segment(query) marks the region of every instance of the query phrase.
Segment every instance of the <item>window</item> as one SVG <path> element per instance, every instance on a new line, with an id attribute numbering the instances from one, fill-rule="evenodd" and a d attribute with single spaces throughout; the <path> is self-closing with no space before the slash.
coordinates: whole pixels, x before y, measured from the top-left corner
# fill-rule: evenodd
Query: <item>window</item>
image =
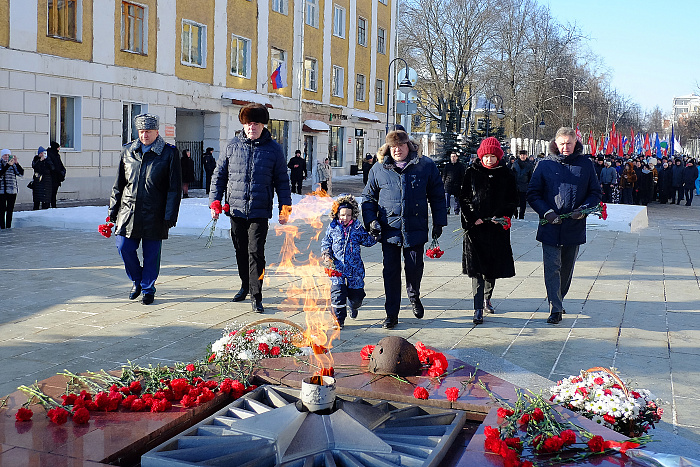
<path id="1" fill-rule="evenodd" d="M 338 97 L 343 97 L 344 75 L 344 69 L 341 67 L 333 66 L 333 71 L 332 80 L 333 78 L 332 87 L 332 95 Z"/>
<path id="2" fill-rule="evenodd" d="M 382 28 L 378 28 L 377 37 L 377 52 L 383 54 L 385 54 L 385 48 L 386 30 Z"/>
<path id="3" fill-rule="evenodd" d="M 145 8 L 139 5 L 124 1 L 122 3 L 121 45 L 121 49 L 132 52 L 141 54 L 145 54 L 145 31 L 144 27 L 145 21 Z"/>
<path id="4" fill-rule="evenodd" d="M 182 27 L 181 60 L 182 64 L 201 67 L 205 67 L 206 41 L 206 26 L 195 23 L 187 20 L 182 20 Z"/>
<path id="5" fill-rule="evenodd" d="M 250 78 L 250 61 L 251 41 L 248 39 L 234 35 L 232 35 L 231 44 L 231 69 L 230 73 L 235 76 L 246 78 Z"/>
<path id="6" fill-rule="evenodd" d="M 317 91 L 317 79 L 318 75 L 317 66 L 317 60 L 312 58 L 306 58 L 305 61 L 304 88 L 311 91 Z"/>
<path id="7" fill-rule="evenodd" d="M 365 101 L 366 85 L 366 81 L 365 76 L 361 74 L 357 74 L 356 89 L 355 101 Z"/>
<path id="8" fill-rule="evenodd" d="M 384 105 L 384 96 L 385 92 L 384 85 L 384 80 L 378 79 L 376 81 L 376 92 L 375 101 L 376 105 Z"/>
<path id="9" fill-rule="evenodd" d="M 357 31 L 358 44 L 366 47 L 367 43 L 367 20 L 361 17 L 358 17 L 358 21 L 357 26 L 358 30 Z"/>
<path id="10" fill-rule="evenodd" d="M 288 145 L 289 122 L 282 120 L 276 120 L 270 119 L 268 123 L 267 127 L 273 139 L 281 146 L 286 160 L 288 160 L 288 151 L 289 143 Z"/>
<path id="11" fill-rule="evenodd" d="M 80 98 L 61 96 L 51 96 L 50 101 L 50 140 L 59 142 L 61 146 L 67 149 L 80 149 L 78 140 L 80 125 Z"/>
<path id="12" fill-rule="evenodd" d="M 318 0 L 306 0 L 306 24 L 313 27 L 318 28 L 319 22 L 319 15 Z"/>
<path id="13" fill-rule="evenodd" d="M 80 40 L 79 36 L 81 27 L 79 19 L 79 10 L 82 6 L 80 0 L 48 0 L 48 28 L 47 35 L 67 39 Z"/>
<path id="14" fill-rule="evenodd" d="M 282 14 L 287 14 L 287 0 L 272 0 L 272 10 Z"/>
<path id="15" fill-rule="evenodd" d="M 271 56 L 271 73 L 275 71 L 279 66 L 281 70 L 285 67 L 281 67 L 281 66 L 286 60 L 286 55 L 285 51 L 277 48 L 271 47 L 270 58 Z"/>
<path id="16" fill-rule="evenodd" d="M 138 138 L 138 131 L 133 125 L 135 116 L 147 112 L 147 107 L 145 104 L 129 103 L 123 103 L 122 128 L 122 144 L 126 144 Z"/>
<path id="17" fill-rule="evenodd" d="M 342 167 L 343 163 L 344 133 L 344 127 L 332 126 L 330 127 L 329 142 L 329 160 L 331 167 Z"/>
<path id="18" fill-rule="evenodd" d="M 334 5 L 334 13 L 333 34 L 338 37 L 345 38 L 345 9 L 337 5 Z"/>

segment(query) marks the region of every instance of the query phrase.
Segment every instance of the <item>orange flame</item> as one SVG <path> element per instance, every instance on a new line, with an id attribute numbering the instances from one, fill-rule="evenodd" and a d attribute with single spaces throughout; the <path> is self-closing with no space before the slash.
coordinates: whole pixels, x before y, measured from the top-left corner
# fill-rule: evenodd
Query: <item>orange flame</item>
<path id="1" fill-rule="evenodd" d="M 333 347 L 332 342 L 340 333 L 335 319 L 330 310 L 330 281 L 320 262 L 320 256 L 311 251 L 312 247 L 318 247 L 316 242 L 321 234 L 324 226 L 322 216 L 330 210 L 332 199 L 325 191 L 319 190 L 303 197 L 295 206 L 289 218 L 290 223 L 274 227 L 277 236 L 284 235 L 280 256 L 280 261 L 275 270 L 275 276 L 288 276 L 290 279 L 283 290 L 287 297 L 279 307 L 289 316 L 304 311 L 306 327 L 302 341 L 298 345 L 312 347 L 314 363 L 327 373 L 333 365 L 333 359 L 330 351 Z M 296 243 L 303 238 L 308 238 L 308 242 L 300 248 Z"/>

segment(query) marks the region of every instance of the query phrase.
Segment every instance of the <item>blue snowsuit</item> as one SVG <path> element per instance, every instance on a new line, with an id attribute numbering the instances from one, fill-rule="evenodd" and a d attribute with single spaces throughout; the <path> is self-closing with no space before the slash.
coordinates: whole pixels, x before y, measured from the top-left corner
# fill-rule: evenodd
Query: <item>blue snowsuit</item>
<path id="1" fill-rule="evenodd" d="M 358 220 L 354 220 L 345 228 L 338 220 L 333 219 L 327 229 L 326 234 L 321 243 L 322 253 L 331 257 L 335 268 L 342 275 L 331 277 L 331 302 L 334 314 L 339 324 L 343 325 L 347 314 L 345 301 L 350 300 L 350 307 L 355 310 L 360 307 L 365 296 L 364 287 L 365 268 L 361 258 L 361 251 L 360 246 L 372 246 L 376 244 L 376 240 L 364 229 Z"/>

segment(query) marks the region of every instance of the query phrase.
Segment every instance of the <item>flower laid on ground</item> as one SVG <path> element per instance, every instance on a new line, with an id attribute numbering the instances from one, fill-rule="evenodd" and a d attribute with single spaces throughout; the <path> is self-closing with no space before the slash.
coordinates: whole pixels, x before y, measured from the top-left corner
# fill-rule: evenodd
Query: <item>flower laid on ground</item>
<path id="1" fill-rule="evenodd" d="M 375 345 L 366 345 L 361 349 L 360 353 L 362 360 L 369 360 L 372 353 L 374 351 Z"/>
<path id="2" fill-rule="evenodd" d="M 428 249 L 426 251 L 426 256 L 430 258 L 439 258 L 444 255 L 444 251 L 440 249 L 438 240 L 437 239 L 433 239 L 430 244 Z"/>
<path id="3" fill-rule="evenodd" d="M 646 389 L 632 390 L 622 382 L 618 375 L 611 370 L 603 368 L 595 368 L 570 377 L 558 382 L 556 386 L 550 389 L 552 394 L 550 401 L 564 406 L 596 422 L 621 433 L 627 436 L 638 436 L 653 428 L 655 423 L 661 420 L 663 410 L 658 405 L 658 400 Z"/>
<path id="4" fill-rule="evenodd" d="M 606 203 L 600 202 L 599 204 L 593 207 L 585 208 L 580 210 L 581 213 L 585 215 L 593 214 L 604 220 L 606 220 L 608 216 Z M 572 217 L 573 212 L 568 213 L 560 214 L 558 218 L 563 219 Z M 540 225 L 544 225 L 548 223 L 546 219 L 542 218 L 544 219 L 540 219 Z"/>
<path id="5" fill-rule="evenodd" d="M 217 220 L 219 219 L 212 218 L 205 228 L 200 236 L 201 237 L 209 226 L 210 229 L 208 238 L 206 243 L 205 248 L 211 247 L 216 228 Z M 230 207 L 227 203 L 222 206 L 220 200 L 215 200 L 208 206 L 212 209 L 218 214 L 225 213 L 229 215 L 230 211 Z"/>
<path id="6" fill-rule="evenodd" d="M 441 353 L 433 350 L 426 347 L 422 342 L 418 341 L 415 345 L 416 351 L 417 349 L 419 359 L 428 369 L 428 375 L 432 377 L 439 377 L 446 373 L 448 366 L 447 358 Z"/>
<path id="7" fill-rule="evenodd" d="M 563 420 L 540 394 L 525 395 L 522 391 L 516 389 L 517 399 L 513 407 L 497 398 L 481 382 L 481 386 L 501 406 L 498 410 L 498 427 L 486 426 L 484 430 L 485 439 L 484 446 L 486 451 L 500 455 L 504 460 L 505 466 L 528 467 L 580 462 L 593 456 L 604 454 L 612 454 L 618 451 L 623 453 L 628 449 L 635 448 L 650 441 L 650 436 L 634 438 L 624 442 L 610 441 L 589 432 L 569 421 Z"/>
<path id="8" fill-rule="evenodd" d="M 481 219 L 485 222 L 489 221 L 492 222 L 499 224 L 503 227 L 504 230 L 507 230 L 511 228 L 512 224 L 511 218 L 507 216 L 503 216 L 505 217 L 496 217 Z"/>
<path id="9" fill-rule="evenodd" d="M 28 395 L 28 401 L 20 408 L 16 414 L 17 421 L 28 421 L 33 417 L 33 411 L 27 407 L 33 403 L 43 406 L 47 413 L 48 418 L 54 423 L 58 425 L 65 424 L 68 420 L 69 416 L 72 415 L 75 423 L 80 424 L 87 423 L 90 417 L 88 412 L 87 417 L 81 417 L 75 418 L 75 414 L 71 412 L 61 404 L 51 397 L 47 395 L 38 387 L 38 383 L 35 382 L 32 386 L 27 386 L 22 385 L 17 389 Z"/>
<path id="10" fill-rule="evenodd" d="M 413 395 L 416 399 L 426 400 L 429 398 L 429 394 L 426 388 L 419 386 L 415 388 Z"/>
<path id="11" fill-rule="evenodd" d="M 284 357 L 304 354 L 305 352 L 294 344 L 298 331 L 289 327 L 255 326 L 242 332 L 236 329 L 226 328 L 222 337 L 212 344 L 210 360 L 230 358 L 241 360 L 257 360 L 265 358 Z"/>
<path id="12" fill-rule="evenodd" d="M 457 400 L 459 396 L 459 389 L 456 387 L 451 387 L 446 389 L 445 393 L 446 397 L 449 401 L 453 402 Z"/>
<path id="13" fill-rule="evenodd" d="M 105 224 L 101 224 L 98 226 L 98 230 L 100 234 L 106 238 L 110 238 L 112 234 L 112 228 L 114 227 L 114 223 L 110 222 L 110 218 L 108 217 L 106 218 L 106 222 Z"/>

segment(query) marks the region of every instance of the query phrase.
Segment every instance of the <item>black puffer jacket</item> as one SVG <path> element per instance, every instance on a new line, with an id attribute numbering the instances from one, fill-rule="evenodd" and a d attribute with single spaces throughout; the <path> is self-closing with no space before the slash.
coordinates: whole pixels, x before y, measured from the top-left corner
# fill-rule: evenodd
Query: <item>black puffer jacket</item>
<path id="1" fill-rule="evenodd" d="M 381 241 L 408 247 L 423 244 L 428 241 L 428 232 L 429 204 L 433 226 L 447 226 L 447 213 L 444 188 L 439 171 L 432 159 L 417 155 L 417 145 L 409 141 L 410 152 L 404 169 L 398 171 L 394 160 L 390 154 L 390 147 L 386 144 L 379 149 L 377 156 L 384 163 L 377 163 L 372 166 L 363 194 L 362 211 L 363 219 L 366 229 L 373 220 L 378 220 L 381 226 Z"/>
<path id="2" fill-rule="evenodd" d="M 136 140 L 124 146 L 122 151 L 116 179 L 111 194 L 109 208 L 109 217 L 115 224 L 115 234 L 131 238 L 164 239 L 168 237 L 168 221 L 172 226 L 177 220 L 181 198 L 181 166 L 178 152 L 175 146 L 166 143 L 159 135 L 148 152 L 142 155 L 141 141 Z"/>
<path id="3" fill-rule="evenodd" d="M 270 133 L 266 127 L 259 138 L 254 140 L 247 138 L 243 132 L 231 140 L 219 158 L 212 178 L 209 201 L 217 200 L 230 205 L 230 215 L 250 219 L 272 217 L 274 194 L 277 193 L 279 209 L 292 204 L 290 183 L 285 159 L 282 149 L 272 138 Z M 221 199 L 226 192 L 225 203 Z"/>
<path id="4" fill-rule="evenodd" d="M 459 160 L 455 163 L 448 162 L 445 166 L 443 172 L 443 179 L 445 192 L 452 195 L 459 195 L 465 170 L 464 166 Z"/>
<path id="5" fill-rule="evenodd" d="M 502 225 L 489 221 L 475 226 L 475 222 L 479 219 L 510 216 L 516 208 L 517 190 L 515 177 L 509 168 L 500 165 L 491 169 L 484 167 L 478 160 L 466 170 L 459 198 L 462 216 L 461 215 L 462 226 L 465 231 L 462 261 L 463 273 L 475 278 L 480 274 L 490 279 L 511 277 L 515 275 L 514 261 L 510 241 L 510 230 L 505 230 Z"/>

